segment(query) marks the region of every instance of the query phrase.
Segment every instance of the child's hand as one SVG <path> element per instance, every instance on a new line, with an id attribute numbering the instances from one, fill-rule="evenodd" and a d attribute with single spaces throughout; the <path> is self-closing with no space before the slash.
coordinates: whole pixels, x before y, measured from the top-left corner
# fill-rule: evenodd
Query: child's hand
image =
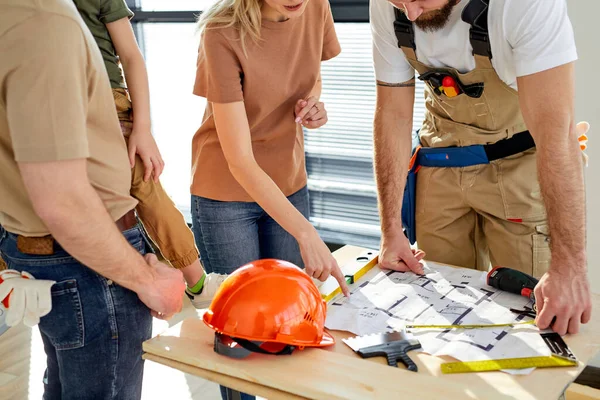
<path id="1" fill-rule="evenodd" d="M 164 168 L 164 162 L 152 134 L 148 131 L 140 130 L 135 131 L 135 127 L 128 141 L 129 148 L 128 149 L 130 162 L 132 169 L 135 164 L 135 157 L 137 153 L 142 160 L 145 168 L 144 181 L 147 182 L 153 174 L 154 178 L 154 182 L 158 182 Z"/>
<path id="2" fill-rule="evenodd" d="M 298 100 L 295 106 L 296 123 L 300 123 L 305 127 L 311 129 L 316 129 L 326 124 L 328 120 L 326 111 L 323 102 L 319 102 L 313 95 L 306 100 L 302 99 Z"/>

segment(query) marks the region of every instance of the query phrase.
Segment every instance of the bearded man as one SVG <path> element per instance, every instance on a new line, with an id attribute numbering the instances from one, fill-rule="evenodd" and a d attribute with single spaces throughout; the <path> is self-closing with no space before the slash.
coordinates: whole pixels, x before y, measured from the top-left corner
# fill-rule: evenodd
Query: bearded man
<path id="1" fill-rule="evenodd" d="M 587 275 L 585 197 L 582 159 L 574 117 L 574 62 L 577 56 L 573 32 L 567 13 L 566 0 L 371 0 L 370 5 L 374 64 L 377 82 L 377 101 L 374 125 L 375 166 L 382 230 L 380 263 L 385 268 L 402 271 L 423 272 L 418 260 L 424 251 L 428 260 L 488 271 L 491 265 L 517 269 L 541 279 L 535 290 L 538 328 L 544 329 L 550 326 L 559 334 L 578 333 L 581 323 L 587 323 L 591 315 L 591 299 Z M 426 114 L 419 133 L 420 144 L 411 157 L 415 72 L 425 84 Z M 409 245 L 416 240 L 418 251 Z"/>

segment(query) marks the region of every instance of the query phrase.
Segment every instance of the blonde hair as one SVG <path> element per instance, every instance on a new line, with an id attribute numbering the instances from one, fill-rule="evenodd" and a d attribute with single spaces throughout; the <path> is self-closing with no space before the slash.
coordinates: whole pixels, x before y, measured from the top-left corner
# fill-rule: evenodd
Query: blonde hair
<path id="1" fill-rule="evenodd" d="M 214 4 L 201 14 L 198 20 L 197 27 L 198 31 L 202 31 L 206 29 L 234 27 L 238 32 L 244 54 L 247 56 L 246 49 L 246 40 L 248 37 L 257 44 L 260 40 L 261 20 L 261 6 L 262 0 L 217 0 Z"/>

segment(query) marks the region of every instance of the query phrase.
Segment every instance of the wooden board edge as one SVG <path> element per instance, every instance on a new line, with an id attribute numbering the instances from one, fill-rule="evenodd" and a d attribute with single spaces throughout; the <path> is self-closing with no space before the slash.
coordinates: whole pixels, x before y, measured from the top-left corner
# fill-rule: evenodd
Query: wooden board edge
<path id="1" fill-rule="evenodd" d="M 575 383 L 573 383 L 567 388 L 566 393 L 566 400 L 600 400 L 600 390 L 587 386 Z"/>
<path id="2" fill-rule="evenodd" d="M 180 371 L 192 375 L 200 377 L 207 380 L 241 392 L 250 394 L 271 400 L 306 400 L 306 398 L 258 384 L 253 383 L 242 379 L 222 374 L 159 356 L 149 353 L 144 353 L 141 357 L 145 360 L 154 362 Z"/>

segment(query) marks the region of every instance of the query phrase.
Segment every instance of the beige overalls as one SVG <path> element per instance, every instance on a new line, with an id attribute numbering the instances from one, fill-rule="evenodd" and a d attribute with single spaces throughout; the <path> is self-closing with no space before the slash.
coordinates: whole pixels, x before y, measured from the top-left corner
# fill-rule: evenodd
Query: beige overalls
<path id="1" fill-rule="evenodd" d="M 422 167 L 417 174 L 416 217 L 417 246 L 425 251 L 429 260 L 488 271 L 489 265 L 510 267 L 540 277 L 549 267 L 550 256 L 549 235 L 545 208 L 541 195 L 536 166 L 536 150 L 533 148 L 524 152 L 482 165 L 451 168 Z M 483 94 L 477 99 L 463 93 L 455 97 L 436 94 L 427 81 L 425 91 L 426 107 L 425 120 L 419 134 L 422 147 L 467 146 L 477 144 L 490 144 L 527 130 L 520 110 L 518 93 L 500 79 L 487 56 L 475 55 L 476 69 L 463 75 L 454 69 L 431 68 L 418 61 L 413 48 L 401 47 L 408 61 L 421 75 L 431 70 L 450 71 L 465 85 L 484 82 Z"/>

